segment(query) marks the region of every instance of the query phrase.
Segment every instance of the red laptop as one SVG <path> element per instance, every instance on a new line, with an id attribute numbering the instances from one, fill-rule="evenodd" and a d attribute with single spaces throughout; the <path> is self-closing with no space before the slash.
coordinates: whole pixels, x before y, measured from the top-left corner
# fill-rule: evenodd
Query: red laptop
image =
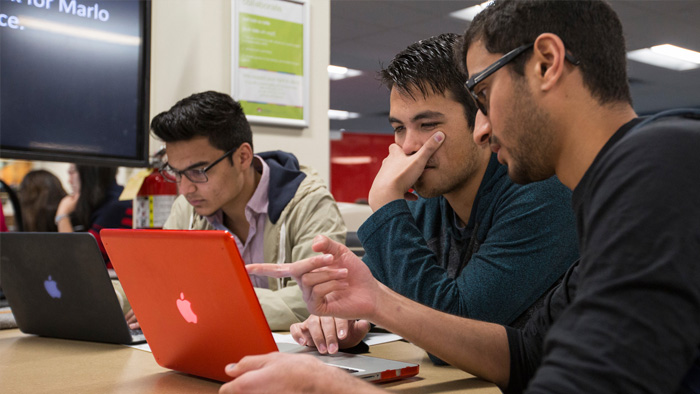
<path id="1" fill-rule="evenodd" d="M 392 380 L 417 375 L 419 365 L 365 356 L 348 354 L 322 355 L 308 348 L 287 344 L 276 344 L 263 313 L 233 237 L 224 231 L 170 230 L 131 230 L 103 229 L 100 234 L 113 266 L 137 317 L 147 341 L 158 364 L 169 369 L 226 382 L 231 378 L 223 372 L 225 366 L 247 355 L 268 353 L 279 350 L 314 354 L 329 364 L 346 369 L 360 378 L 372 381 Z"/>

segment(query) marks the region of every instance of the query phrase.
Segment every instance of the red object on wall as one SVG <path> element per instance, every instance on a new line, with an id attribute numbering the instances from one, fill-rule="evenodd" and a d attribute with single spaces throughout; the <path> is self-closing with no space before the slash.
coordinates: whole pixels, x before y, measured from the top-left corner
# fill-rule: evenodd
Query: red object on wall
<path id="1" fill-rule="evenodd" d="M 177 195 L 178 193 L 177 184 L 165 180 L 157 169 L 153 169 L 150 175 L 145 178 L 137 195 L 139 196 L 154 195 Z"/>
<path id="2" fill-rule="evenodd" d="M 388 147 L 394 140 L 394 134 L 377 134 L 349 133 L 341 133 L 341 139 L 331 140 L 330 153 L 330 173 L 331 191 L 337 202 L 351 202 L 366 201 L 373 181 L 381 166 L 383 160 L 388 154 Z"/>
<path id="3" fill-rule="evenodd" d="M 149 175 L 144 179 L 136 197 L 133 201 L 133 228 L 162 228 L 170 213 L 171 208 L 178 194 L 177 184 L 166 181 L 162 176 L 157 169 L 153 169 Z"/>

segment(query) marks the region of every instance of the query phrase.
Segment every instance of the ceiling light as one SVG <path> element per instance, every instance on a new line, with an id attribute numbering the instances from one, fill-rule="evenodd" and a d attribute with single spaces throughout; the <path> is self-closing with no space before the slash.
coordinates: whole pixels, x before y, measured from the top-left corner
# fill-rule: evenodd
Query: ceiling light
<path id="1" fill-rule="evenodd" d="M 362 74 L 361 71 L 340 66 L 329 65 L 327 68 L 330 80 L 338 80 L 351 77 L 357 76 Z"/>
<path id="2" fill-rule="evenodd" d="M 700 67 L 700 53 L 683 48 L 668 44 L 654 46 L 650 48 L 646 48 L 633 51 L 627 53 L 627 58 L 635 61 L 679 71 L 683 71 L 698 68 Z"/>
<path id="3" fill-rule="evenodd" d="M 449 14 L 452 17 L 468 21 L 472 21 L 476 15 L 489 5 L 493 1 L 486 1 L 486 2 L 470 7 L 455 11 Z"/>
<path id="4" fill-rule="evenodd" d="M 669 44 L 662 45 L 658 45 L 650 48 L 653 52 L 657 53 L 682 60 L 700 65 L 700 53 L 680 47 Z"/>
<path id="5" fill-rule="evenodd" d="M 360 117 L 360 113 L 339 110 L 335 110 L 329 109 L 328 111 L 328 115 L 329 119 L 338 120 L 343 120 L 352 119 Z"/>

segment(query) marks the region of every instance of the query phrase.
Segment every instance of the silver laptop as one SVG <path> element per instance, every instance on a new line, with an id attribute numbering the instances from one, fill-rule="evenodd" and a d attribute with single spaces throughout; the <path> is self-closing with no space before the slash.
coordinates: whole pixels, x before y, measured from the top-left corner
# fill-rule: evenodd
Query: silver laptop
<path id="1" fill-rule="evenodd" d="M 0 273 L 4 292 L 19 329 L 25 333 L 49 337 L 121 344 L 144 342 L 145 338 L 140 330 L 129 330 L 100 250 L 94 237 L 88 233 L 19 233 L 0 233 Z"/>
<path id="2" fill-rule="evenodd" d="M 225 366 L 247 355 L 283 351 L 308 353 L 319 357 L 328 364 L 341 368 L 362 379 L 373 381 L 391 380 L 417 375 L 419 365 L 378 358 L 351 354 L 321 355 L 313 349 L 292 344 L 276 344 L 262 310 L 234 240 L 230 234 L 224 231 L 170 230 L 126 230 L 104 229 L 100 235 L 114 267 L 139 321 L 155 359 L 162 367 L 222 381 L 231 380 L 224 372 Z"/>

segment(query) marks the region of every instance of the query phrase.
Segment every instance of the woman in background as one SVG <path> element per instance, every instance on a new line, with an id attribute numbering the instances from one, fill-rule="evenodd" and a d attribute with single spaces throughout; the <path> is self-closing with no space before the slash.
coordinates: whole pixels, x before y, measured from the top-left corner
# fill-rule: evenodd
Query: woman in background
<path id="1" fill-rule="evenodd" d="M 19 186 L 18 197 L 21 209 L 23 226 L 23 231 L 36 232 L 54 232 L 59 231 L 55 222 L 56 213 L 59 204 L 67 194 L 58 178 L 50 172 L 45 170 L 34 170 L 27 173 L 22 180 Z"/>
<path id="2" fill-rule="evenodd" d="M 109 260 L 99 236 L 100 230 L 104 228 L 132 228 L 132 200 L 118 201 L 123 188 L 116 183 L 116 175 L 117 169 L 113 167 L 102 167 L 72 164 L 69 168 L 69 180 L 73 193 L 63 198 L 58 207 L 55 218 L 59 232 L 88 231 L 96 238 L 106 262 Z"/>

